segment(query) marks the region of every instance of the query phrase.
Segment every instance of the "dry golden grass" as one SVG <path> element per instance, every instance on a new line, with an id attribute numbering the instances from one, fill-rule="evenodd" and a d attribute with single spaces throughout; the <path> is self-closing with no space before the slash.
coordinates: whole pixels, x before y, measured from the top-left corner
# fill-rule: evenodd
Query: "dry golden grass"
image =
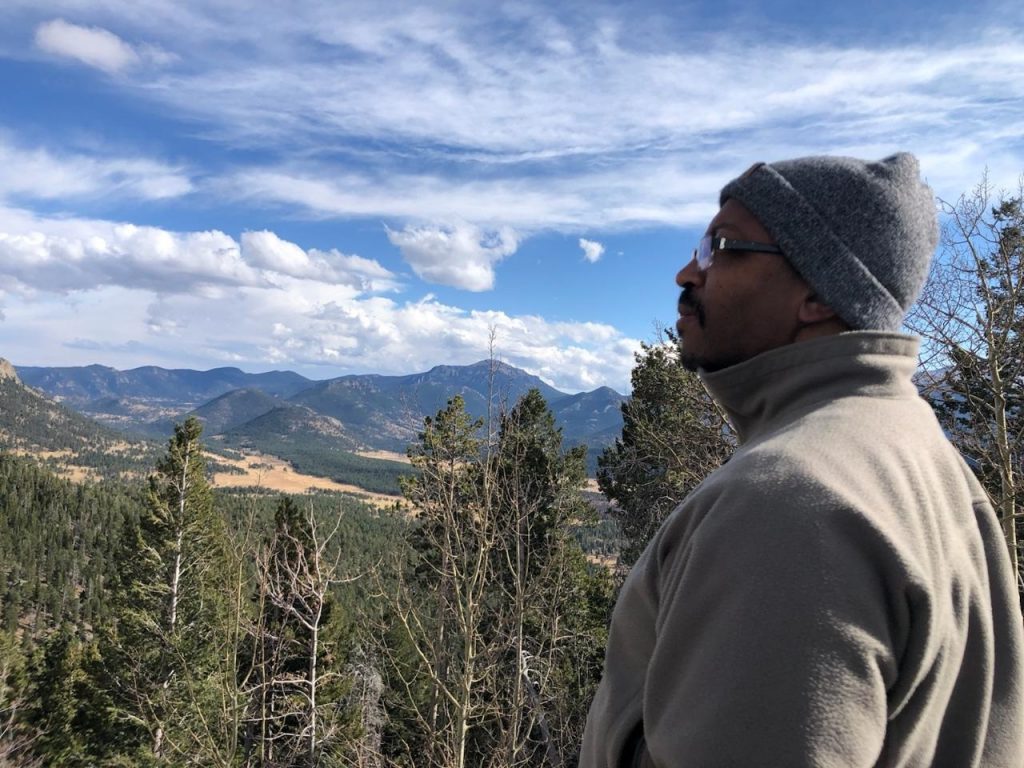
<path id="1" fill-rule="evenodd" d="M 373 459 L 378 459 L 394 461 L 408 464 L 411 463 L 406 454 L 383 450 L 371 451 L 356 451 L 355 453 L 360 456 Z"/>
<path id="2" fill-rule="evenodd" d="M 242 474 L 222 472 L 214 473 L 211 484 L 215 487 L 244 487 L 257 486 L 262 488 L 285 493 L 301 493 L 317 490 L 326 490 L 350 493 L 361 497 L 369 503 L 382 507 L 392 505 L 402 497 L 367 491 L 354 485 L 339 483 L 329 479 L 299 473 L 287 462 L 274 456 L 243 453 L 239 459 L 233 459 L 219 455 L 211 457 L 220 463 L 231 465 L 241 470 Z"/>
<path id="3" fill-rule="evenodd" d="M 605 568 L 610 571 L 614 571 L 618 562 L 617 556 L 593 554 L 593 553 L 586 554 L 586 559 L 591 563 Z"/>
<path id="4" fill-rule="evenodd" d="M 24 455 L 32 455 L 44 459 L 69 458 L 74 456 L 74 452 L 69 449 L 45 451 L 30 451 L 23 449 L 19 449 L 14 452 Z"/>
<path id="5" fill-rule="evenodd" d="M 56 475 L 75 482 L 82 482 L 97 479 L 97 475 L 94 469 L 65 462 L 50 468 Z M 36 457 L 43 460 L 54 459 L 64 460 L 74 458 L 75 452 L 69 449 L 59 450 L 33 450 L 17 447 L 9 451 L 15 455 Z"/>

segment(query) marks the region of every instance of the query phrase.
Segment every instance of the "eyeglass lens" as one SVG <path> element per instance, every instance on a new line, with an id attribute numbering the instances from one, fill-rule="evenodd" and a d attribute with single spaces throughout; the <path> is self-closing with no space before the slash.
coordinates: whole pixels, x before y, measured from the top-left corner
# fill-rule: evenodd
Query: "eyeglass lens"
<path id="1" fill-rule="evenodd" d="M 705 235 L 699 242 L 698 246 L 694 252 L 694 259 L 696 260 L 698 268 L 703 271 L 707 270 L 711 266 L 712 260 L 712 239 L 710 235 Z"/>

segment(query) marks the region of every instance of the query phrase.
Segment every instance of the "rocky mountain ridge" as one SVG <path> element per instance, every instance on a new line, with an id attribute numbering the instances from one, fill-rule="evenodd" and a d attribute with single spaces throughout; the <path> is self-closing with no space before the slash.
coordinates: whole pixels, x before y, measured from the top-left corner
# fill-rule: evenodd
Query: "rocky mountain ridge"
<path id="1" fill-rule="evenodd" d="M 192 414 L 205 421 L 207 437 L 230 443 L 242 439 L 249 446 L 315 436 L 318 445 L 329 439 L 341 450 L 371 449 L 403 452 L 422 428 L 424 417 L 438 412 L 452 396 L 462 395 L 469 413 L 479 418 L 509 408 L 532 387 L 541 391 L 561 427 L 567 445 L 587 444 L 593 457 L 621 432 L 621 403 L 627 398 L 605 386 L 591 392 L 568 394 L 555 389 L 536 376 L 508 364 L 484 360 L 467 366 L 440 365 L 424 372 L 398 376 L 372 374 L 343 376 L 317 382 L 290 371 L 250 374 L 233 367 L 201 371 L 147 366 L 124 371 L 97 365 L 78 367 L 16 367 L 23 382 L 70 408 L 125 433 L 165 439 L 175 423 Z"/>

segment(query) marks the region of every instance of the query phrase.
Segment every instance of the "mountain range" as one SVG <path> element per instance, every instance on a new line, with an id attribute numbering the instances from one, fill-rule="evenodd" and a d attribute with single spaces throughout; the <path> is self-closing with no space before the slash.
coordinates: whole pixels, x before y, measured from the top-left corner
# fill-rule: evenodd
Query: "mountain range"
<path id="1" fill-rule="evenodd" d="M 256 448 L 307 443 L 342 451 L 377 450 L 404 452 L 422 429 L 424 416 L 436 414 L 453 396 L 461 394 L 471 415 L 485 418 L 490 403 L 493 411 L 511 407 L 524 393 L 535 387 L 544 396 L 563 431 L 566 445 L 586 444 L 591 450 L 591 466 L 603 447 L 612 443 L 621 431 L 621 403 L 627 398 L 607 387 L 576 394 L 563 393 L 533 375 L 507 364 L 486 360 L 467 366 L 439 365 L 426 372 L 402 376 L 348 375 L 317 382 L 290 371 L 250 374 L 233 367 L 201 371 L 147 366 L 124 371 L 98 365 L 79 367 L 15 367 L 20 381 L 71 409 L 126 434 L 166 439 L 175 424 L 192 414 L 204 421 L 206 437 L 229 445 Z"/>

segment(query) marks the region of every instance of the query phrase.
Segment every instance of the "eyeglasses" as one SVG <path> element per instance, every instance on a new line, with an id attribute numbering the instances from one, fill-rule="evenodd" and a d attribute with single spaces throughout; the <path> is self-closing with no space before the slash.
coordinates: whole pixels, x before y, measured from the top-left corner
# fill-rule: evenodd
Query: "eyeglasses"
<path id="1" fill-rule="evenodd" d="M 698 267 L 702 272 L 707 270 L 712 265 L 715 251 L 747 251 L 780 254 L 784 253 L 777 245 L 740 240 L 735 240 L 705 235 L 699 242 L 698 246 L 694 251 L 693 257 L 696 261 Z"/>

